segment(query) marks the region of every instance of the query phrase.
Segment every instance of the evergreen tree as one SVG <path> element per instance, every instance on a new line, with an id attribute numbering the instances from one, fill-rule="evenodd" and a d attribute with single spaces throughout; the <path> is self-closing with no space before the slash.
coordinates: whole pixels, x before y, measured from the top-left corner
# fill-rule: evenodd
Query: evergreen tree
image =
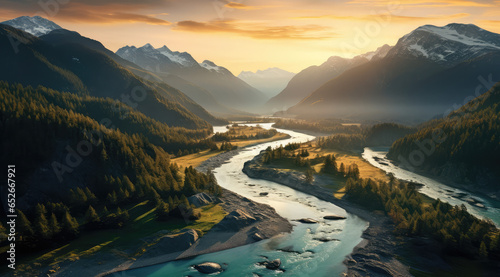
<path id="1" fill-rule="evenodd" d="M 344 163 L 341 163 L 339 169 L 339 173 L 341 176 L 345 176 L 346 175 L 346 171 Z"/>
<path id="2" fill-rule="evenodd" d="M 93 207 L 91 206 L 90 205 L 85 215 L 85 223 L 90 225 L 94 225 L 100 222 L 100 219 L 97 213 Z"/>
<path id="3" fill-rule="evenodd" d="M 50 236 L 49 223 L 44 214 L 40 214 L 36 213 L 38 214 L 36 219 L 35 221 L 34 230 L 37 237 L 44 239 L 48 239 Z"/>
<path id="4" fill-rule="evenodd" d="M 61 223 L 61 230 L 64 235 L 68 237 L 73 237 L 77 236 L 79 232 L 78 227 L 79 229 L 79 225 L 75 218 L 71 216 L 69 212 L 66 212 L 63 217 Z"/>
<path id="5" fill-rule="evenodd" d="M 479 252 L 480 257 L 483 258 L 487 258 L 488 256 L 488 252 L 485 244 L 483 240 L 480 245 Z"/>
<path id="6" fill-rule="evenodd" d="M 51 232 L 52 236 L 53 236 L 57 235 L 60 231 L 61 229 L 58 222 L 55 214 L 53 213 L 52 213 L 49 220 L 49 228 Z"/>
<path id="7" fill-rule="evenodd" d="M 21 210 L 18 209 L 16 210 L 17 214 L 17 229 L 16 231 L 20 234 L 21 238 L 22 241 L 26 237 L 30 237 L 34 235 L 34 232 L 30 222 L 25 215 Z"/>
<path id="8" fill-rule="evenodd" d="M 314 174 L 315 172 L 313 168 L 309 165 L 307 169 L 306 168 L 305 177 L 307 183 L 312 184 L 314 180 Z"/>

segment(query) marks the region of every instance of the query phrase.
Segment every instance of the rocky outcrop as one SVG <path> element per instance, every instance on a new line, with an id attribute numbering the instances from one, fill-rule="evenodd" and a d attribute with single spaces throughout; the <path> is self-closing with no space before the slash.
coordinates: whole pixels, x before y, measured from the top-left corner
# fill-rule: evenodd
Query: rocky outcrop
<path id="1" fill-rule="evenodd" d="M 189 203 L 195 206 L 195 207 L 199 207 L 214 203 L 216 203 L 218 199 L 217 199 L 214 197 L 203 192 L 191 196 L 189 197 L 188 198 Z"/>
<path id="2" fill-rule="evenodd" d="M 230 230 L 234 231 L 239 230 L 242 228 L 249 226 L 258 220 L 249 214 L 241 209 L 237 209 L 237 210 L 230 212 L 220 223 L 215 226 L 216 230 Z"/>
<path id="3" fill-rule="evenodd" d="M 276 260 L 260 262 L 259 265 L 265 266 L 267 269 L 274 270 L 278 270 L 281 265 L 281 260 L 279 259 L 274 259 Z"/>
<path id="4" fill-rule="evenodd" d="M 296 221 L 307 224 L 314 224 L 319 223 L 318 221 L 310 218 L 303 218 Z"/>
<path id="5" fill-rule="evenodd" d="M 322 217 L 327 220 L 342 220 L 346 219 L 346 217 L 335 215 L 329 215 Z"/>
<path id="6" fill-rule="evenodd" d="M 222 267 L 218 264 L 213 262 L 206 262 L 201 264 L 192 266 L 200 273 L 209 274 L 218 273 L 223 271 Z"/>
<path id="7" fill-rule="evenodd" d="M 157 243 L 153 246 L 148 249 L 140 258 L 143 259 L 150 257 L 154 257 L 168 253 L 174 253 L 183 251 L 191 247 L 200 237 L 197 231 L 193 229 L 182 229 L 179 233 L 173 234 L 168 234 L 163 236 L 159 238 Z"/>

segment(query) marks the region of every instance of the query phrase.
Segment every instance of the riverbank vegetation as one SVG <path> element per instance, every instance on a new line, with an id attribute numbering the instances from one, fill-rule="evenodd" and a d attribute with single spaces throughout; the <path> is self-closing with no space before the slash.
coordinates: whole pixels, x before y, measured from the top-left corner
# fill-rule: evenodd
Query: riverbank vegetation
<path id="1" fill-rule="evenodd" d="M 317 154 L 313 157 L 307 148 L 313 145 L 302 147 L 302 144 L 294 143 L 284 146 L 280 146 L 274 149 L 270 147 L 266 149 L 262 155 L 261 162 L 265 165 L 270 167 L 279 168 L 294 169 L 303 172 L 306 179 L 310 183 L 312 183 L 314 179 L 314 174 L 323 174 L 343 180 L 350 178 L 358 179 L 360 176 L 359 166 L 355 163 L 349 164 L 345 164 L 337 159 L 334 154 L 321 155 Z"/>
<path id="2" fill-rule="evenodd" d="M 429 204 L 425 203 L 415 184 L 400 181 L 392 177 L 388 182 L 369 179 L 348 179 L 346 187 L 346 191 L 348 199 L 373 210 L 382 210 L 392 219 L 396 226 L 396 232 L 409 236 L 429 236 L 442 243 L 447 253 L 454 255 L 459 254 L 467 257 L 488 258 L 500 260 L 500 232 L 491 221 L 479 219 L 468 213 L 465 206 L 453 206 L 438 199 Z"/>

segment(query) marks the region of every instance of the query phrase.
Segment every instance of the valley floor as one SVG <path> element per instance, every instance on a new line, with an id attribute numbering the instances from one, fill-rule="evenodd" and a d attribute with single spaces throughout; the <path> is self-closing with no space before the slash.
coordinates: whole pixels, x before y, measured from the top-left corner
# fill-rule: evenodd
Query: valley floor
<path id="1" fill-rule="evenodd" d="M 318 198 L 332 203 L 344 209 L 348 213 L 355 215 L 369 222 L 369 227 L 364 231 L 362 236 L 363 240 L 344 261 L 348 269 L 347 276 L 473 276 L 481 272 L 480 276 L 495 276 L 494 272 L 499 269 L 497 265 L 442 254 L 443 250 L 438 242 L 427 238 L 398 236 L 394 234 L 395 227 L 390 218 L 381 211 L 372 211 L 351 202 L 344 197 L 343 188 L 346 184 L 322 174 L 316 174 L 313 184 L 306 184 L 304 174 L 301 170 L 264 165 L 261 162 L 262 153 L 246 164 L 243 170 L 249 177 L 272 181 L 312 195 Z M 355 160 L 358 155 L 355 153 L 345 153 L 340 155 L 339 159 L 348 157 Z M 372 167 L 374 171 L 377 177 L 381 176 L 377 168 Z M 310 152 L 315 150 L 309 145 Z M 469 273 L 463 275 L 464 271 Z"/>

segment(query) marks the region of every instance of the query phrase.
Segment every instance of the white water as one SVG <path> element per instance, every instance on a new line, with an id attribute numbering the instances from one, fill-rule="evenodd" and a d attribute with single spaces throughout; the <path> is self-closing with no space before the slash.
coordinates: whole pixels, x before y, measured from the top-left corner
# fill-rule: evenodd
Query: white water
<path id="1" fill-rule="evenodd" d="M 355 246 L 360 243 L 363 230 L 367 227 L 367 223 L 354 215 L 348 214 L 342 209 L 330 203 L 273 182 L 255 179 L 251 179 L 242 172 L 243 164 L 258 154 L 269 146 L 275 147 L 281 144 L 285 145 L 290 142 L 305 142 L 315 137 L 283 129 L 277 131 L 289 134 L 292 138 L 284 140 L 262 144 L 243 150 L 219 168 L 214 169 L 215 176 L 221 186 L 260 203 L 270 204 L 280 215 L 290 220 L 308 217 L 319 220 L 320 224 L 302 224 L 294 221 L 290 221 L 296 225 L 291 233 L 271 239 L 248 245 L 214 253 L 203 255 L 187 260 L 176 261 L 134 270 L 128 270 L 115 276 L 204 276 L 193 269 L 191 265 L 209 261 L 227 265 L 226 270 L 219 276 L 258 276 L 253 273 L 268 276 L 340 276 L 346 269 L 342 262 L 352 251 Z M 255 264 L 265 260 L 262 256 L 268 256 L 270 260 L 280 258 L 282 262 L 282 267 L 286 272 L 271 271 Z M 347 220 L 335 221 L 323 221 L 322 217 L 328 214 L 335 214 L 347 216 Z M 338 241 L 321 242 L 313 238 L 321 238 L 338 239 Z M 226 132 L 225 126 L 214 127 L 214 132 Z M 278 250 L 286 248 L 300 253 L 283 252 Z M 259 196 L 259 192 L 269 192 L 268 196 L 263 197 Z M 269 129 L 272 124 L 259 124 L 263 127 Z M 257 124 L 247 124 L 253 126 Z"/>
<path id="2" fill-rule="evenodd" d="M 497 226 L 500 226 L 500 202 L 492 200 L 491 198 L 485 198 L 484 196 L 452 187 L 435 180 L 401 168 L 393 164 L 390 160 L 385 158 L 389 148 L 372 148 L 366 147 L 362 155 L 366 161 L 388 173 L 393 173 L 396 178 L 404 180 L 416 182 L 425 185 L 419 190 L 424 194 L 432 198 L 436 199 L 438 198 L 453 205 L 460 205 L 464 204 L 467 208 L 467 210 L 478 217 L 491 219 Z M 478 200 L 485 206 L 485 208 L 481 208 L 466 201 L 469 197 Z M 380 159 L 378 163 L 375 158 Z M 386 163 L 382 165 L 380 162 Z"/>

